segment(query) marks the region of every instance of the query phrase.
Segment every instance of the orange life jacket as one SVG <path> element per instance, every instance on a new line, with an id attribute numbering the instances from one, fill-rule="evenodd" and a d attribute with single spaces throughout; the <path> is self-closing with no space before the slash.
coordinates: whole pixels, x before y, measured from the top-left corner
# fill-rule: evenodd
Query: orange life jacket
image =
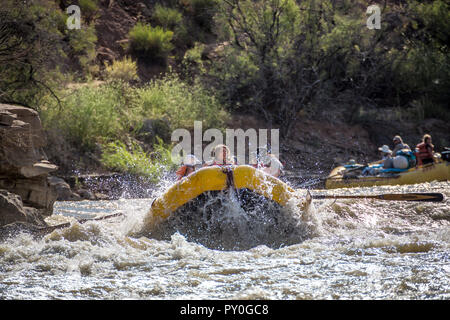
<path id="1" fill-rule="evenodd" d="M 182 165 L 176 172 L 177 177 L 178 175 L 178 180 L 179 180 L 186 176 L 195 171 L 195 168 L 192 166 Z"/>
<path id="2" fill-rule="evenodd" d="M 418 157 L 422 159 L 431 158 L 433 158 L 433 152 L 432 154 L 433 148 L 431 145 L 427 144 L 424 143 L 426 142 L 423 142 L 419 144 L 415 147 L 418 149 L 417 156 Z M 431 148 L 431 151 L 428 149 Z"/>
<path id="3" fill-rule="evenodd" d="M 415 154 L 417 159 L 417 165 L 422 165 L 422 160 L 427 159 L 433 159 L 433 146 L 425 143 L 426 142 L 421 142 L 423 143 L 419 143 L 416 147 L 417 150 Z M 431 148 L 431 151 L 428 149 Z"/>

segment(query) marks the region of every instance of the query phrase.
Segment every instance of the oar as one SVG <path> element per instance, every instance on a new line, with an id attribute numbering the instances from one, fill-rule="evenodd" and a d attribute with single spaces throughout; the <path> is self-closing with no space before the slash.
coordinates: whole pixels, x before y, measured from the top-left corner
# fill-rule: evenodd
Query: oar
<path id="1" fill-rule="evenodd" d="M 367 199 L 391 200 L 396 201 L 420 201 L 435 202 L 439 202 L 443 201 L 443 194 L 439 193 L 408 193 L 404 194 L 392 194 L 370 195 L 313 195 L 313 199 Z"/>

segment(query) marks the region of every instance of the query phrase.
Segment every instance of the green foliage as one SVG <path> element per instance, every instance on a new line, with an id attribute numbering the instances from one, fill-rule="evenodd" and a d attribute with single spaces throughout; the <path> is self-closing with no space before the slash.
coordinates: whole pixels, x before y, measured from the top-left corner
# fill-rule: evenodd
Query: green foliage
<path id="1" fill-rule="evenodd" d="M 98 10 L 97 0 L 79 0 L 78 4 L 79 4 L 82 17 L 83 18 L 88 22 L 94 19 Z"/>
<path id="2" fill-rule="evenodd" d="M 142 109 L 143 118 L 165 118 L 169 119 L 172 130 L 178 128 L 193 128 L 194 121 L 203 121 L 203 126 L 207 128 L 222 128 L 228 118 L 228 114 L 222 107 L 218 100 L 198 82 L 189 85 L 181 80 L 175 74 L 170 74 L 160 80 L 155 80 L 143 87 L 138 89 L 139 103 Z"/>
<path id="3" fill-rule="evenodd" d="M 223 102 L 230 107 L 257 113 L 282 126 L 281 134 L 288 134 L 290 126 L 302 115 L 315 111 L 318 105 L 322 110 L 342 108 L 338 113 L 346 121 L 361 119 L 358 115 L 359 106 L 367 106 L 370 110 L 386 108 L 393 110 L 413 110 L 416 119 L 430 117 L 449 118 L 448 103 L 450 96 L 450 57 L 448 43 L 450 31 L 450 13 L 448 1 L 403 1 L 403 6 L 387 3 L 383 9 L 381 30 L 369 30 L 360 11 L 368 6 L 366 1 L 348 1 L 310 0 L 301 1 L 285 0 L 228 0 L 221 3 L 216 27 L 221 41 L 229 44 L 224 50 L 220 60 L 213 65 L 208 74 L 208 81 L 220 95 Z"/>
<path id="4" fill-rule="evenodd" d="M 105 145 L 103 149 L 101 163 L 108 168 L 117 171 L 145 177 L 154 182 L 158 181 L 164 171 L 174 168 L 171 161 L 169 149 L 159 140 L 152 153 L 147 153 L 136 143 L 132 141 L 130 148 L 127 148 L 123 142 L 119 141 L 111 142 Z"/>
<path id="5" fill-rule="evenodd" d="M 113 81 L 119 80 L 121 81 L 128 82 L 139 79 L 137 73 L 137 67 L 136 62 L 129 57 L 125 57 L 121 60 L 114 60 L 111 64 L 107 64 L 105 69 L 106 79 Z"/>
<path id="6" fill-rule="evenodd" d="M 206 70 L 204 66 L 204 64 L 202 60 L 202 54 L 204 50 L 205 47 L 206 46 L 198 42 L 196 42 L 193 48 L 190 49 L 185 52 L 185 54 L 183 58 L 182 65 L 184 69 L 188 76 L 197 72 L 199 72 L 204 73 Z"/>
<path id="7" fill-rule="evenodd" d="M 222 128 L 228 118 L 228 114 L 222 107 L 218 100 L 199 83 L 189 85 L 181 80 L 175 74 L 170 74 L 161 80 L 155 80 L 140 88 L 135 88 L 119 80 L 109 82 L 96 86 L 89 84 L 60 93 L 65 96 L 60 107 L 50 98 L 43 102 L 44 107 L 41 113 L 43 123 L 46 128 L 57 128 L 64 134 L 66 138 L 87 149 L 92 149 L 96 143 L 101 143 L 112 140 L 121 140 L 126 134 L 130 134 L 139 129 L 145 119 L 167 119 L 171 130 L 178 128 L 192 128 L 195 120 L 203 121 L 204 127 Z"/>
<path id="8" fill-rule="evenodd" d="M 415 16 L 415 20 L 419 23 L 415 24 L 417 30 L 419 24 L 423 26 L 423 29 L 418 31 L 422 34 L 421 40 L 429 41 L 438 47 L 447 46 L 450 36 L 450 2 L 443 0 L 441 0 L 426 2 L 414 0 L 410 0 L 409 4 L 411 8 L 411 13 Z"/>
<path id="9" fill-rule="evenodd" d="M 217 80 L 216 87 L 227 105 L 250 111 L 264 116 L 267 121 L 283 124 L 282 134 L 286 134 L 289 130 L 290 125 L 295 122 L 299 111 L 312 99 L 311 88 L 315 87 L 318 82 L 318 75 L 314 69 L 317 50 L 314 46 L 312 35 L 317 39 L 317 28 L 311 29 L 313 19 L 310 18 L 316 12 L 307 10 L 305 16 L 301 16 L 301 11 L 297 4 L 294 0 L 260 0 L 256 1 L 248 0 L 233 0 L 222 3 L 221 13 L 217 18 L 225 27 L 221 29 L 222 37 L 232 43 L 224 52 L 222 63 L 214 65 L 211 73 Z"/>
<path id="10" fill-rule="evenodd" d="M 219 0 L 181 0 L 182 5 L 183 5 L 186 12 L 193 17 L 195 22 L 203 28 L 208 31 L 212 28 L 213 24 L 213 18 L 216 13 L 218 8 Z"/>
<path id="11" fill-rule="evenodd" d="M 91 25 L 84 26 L 80 29 L 68 30 L 69 43 L 73 50 L 73 54 L 78 60 L 80 66 L 83 71 L 89 74 L 91 73 L 95 73 L 98 71 L 98 67 L 95 63 L 96 53 L 96 47 L 97 37 L 95 31 L 95 27 L 93 24 Z"/>
<path id="12" fill-rule="evenodd" d="M 131 116 L 129 110 L 133 105 L 131 89 L 124 84 L 108 83 L 97 87 L 90 85 L 83 86 L 70 92 L 62 102 L 62 108 L 50 103 L 42 111 L 42 117 L 45 127 L 50 128 L 57 128 L 70 140 L 85 148 L 92 148 L 98 142 L 121 137 L 124 133 L 128 132 L 130 126 Z"/>
<path id="13" fill-rule="evenodd" d="M 0 9 L 0 75 L 0 101 L 20 103 L 37 108 L 42 98 L 49 93 L 57 100 L 55 93 L 61 85 L 76 77 L 85 77 L 88 73 L 95 72 L 97 68 L 94 63 L 96 36 L 94 27 L 83 24 L 82 30 L 69 30 L 66 25 L 67 14 L 58 7 L 56 2 L 44 0 L 22 1 L 4 0 Z"/>
<path id="14" fill-rule="evenodd" d="M 145 25 L 141 23 L 137 23 L 129 32 L 130 46 L 131 50 L 136 53 L 139 54 L 155 58 L 166 58 L 169 52 L 174 48 L 171 42 L 173 36 L 173 32 L 164 30 L 161 26 L 152 27 L 151 25 Z"/>
<path id="15" fill-rule="evenodd" d="M 36 100 L 40 99 L 43 90 L 46 86 L 46 80 L 49 69 L 61 59 L 63 47 L 61 43 L 63 35 L 62 30 L 64 22 L 62 14 L 55 9 L 54 5 L 49 4 L 45 5 L 38 2 L 27 4 L 10 0 L 5 0 L 0 7 L 0 101 L 12 101 L 29 105 L 34 104 Z"/>
<path id="16" fill-rule="evenodd" d="M 448 102 L 450 98 L 450 93 L 448 89 L 450 85 L 450 53 L 448 43 L 450 36 L 450 5 L 444 1 L 433 1 L 429 3 L 424 3 L 417 1 L 410 1 L 411 13 L 407 31 L 407 41 L 405 41 L 402 59 L 397 60 L 395 66 L 395 78 L 398 89 L 398 93 L 402 99 L 403 104 L 409 104 L 422 110 L 425 118 L 432 117 L 450 120 L 450 112 L 448 112 Z"/>
<path id="17" fill-rule="evenodd" d="M 171 8 L 169 8 L 159 5 L 160 4 L 156 5 L 155 10 L 153 14 L 153 18 L 157 21 L 157 23 L 165 29 L 168 29 L 174 31 L 178 25 L 182 22 L 182 15 L 178 10 Z"/>

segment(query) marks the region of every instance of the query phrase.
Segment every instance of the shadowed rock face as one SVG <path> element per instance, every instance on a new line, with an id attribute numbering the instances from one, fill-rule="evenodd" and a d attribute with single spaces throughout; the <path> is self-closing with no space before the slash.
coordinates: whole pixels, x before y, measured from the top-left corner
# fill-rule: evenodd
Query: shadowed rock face
<path id="1" fill-rule="evenodd" d="M 53 205 L 56 200 L 56 189 L 48 182 L 48 174 L 58 169 L 56 165 L 49 163 L 43 149 L 46 142 L 38 113 L 31 109 L 19 106 L 0 104 L 0 226 L 10 223 L 19 221 L 33 223 L 39 225 L 45 224 L 41 216 L 51 215 L 53 211 Z"/>
<path id="2" fill-rule="evenodd" d="M 301 242 L 308 236 L 308 231 L 295 213 L 264 197 L 246 189 L 239 189 L 235 193 L 229 190 L 220 192 L 216 191 L 209 191 L 190 201 L 176 210 L 171 216 L 161 223 L 146 236 L 160 240 L 169 240 L 174 233 L 180 233 L 189 241 L 197 242 L 209 248 L 224 250 L 244 250 L 261 245 L 276 248 Z"/>

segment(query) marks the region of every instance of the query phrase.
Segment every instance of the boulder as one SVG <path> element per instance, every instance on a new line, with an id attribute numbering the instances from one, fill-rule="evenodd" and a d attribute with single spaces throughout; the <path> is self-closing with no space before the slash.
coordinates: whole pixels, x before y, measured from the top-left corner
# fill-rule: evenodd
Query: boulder
<path id="1" fill-rule="evenodd" d="M 6 110 L 0 110 L 0 125 L 9 126 L 11 126 L 13 122 L 13 121 L 17 119 L 17 116 L 14 114 Z"/>
<path id="2" fill-rule="evenodd" d="M 26 214 L 24 210 L 22 201 L 20 196 L 10 193 L 5 190 L 0 190 L 0 225 L 5 225 L 13 222 L 20 221 L 26 221 Z"/>
<path id="3" fill-rule="evenodd" d="M 57 201 L 76 201 L 81 200 L 81 198 L 79 194 L 73 192 L 70 187 L 70 186 L 66 181 L 61 178 L 53 176 L 49 176 L 47 180 L 52 188 L 54 189 L 56 193 Z"/>
<path id="4" fill-rule="evenodd" d="M 53 205 L 57 198 L 56 190 L 47 180 L 48 173 L 58 170 L 57 166 L 49 162 L 42 148 L 46 145 L 46 140 L 38 113 L 34 110 L 20 106 L 4 104 L 0 104 L 0 189 L 3 189 L 0 207 L 0 226 L 12 222 L 43 223 L 43 217 L 53 214 Z"/>
<path id="5" fill-rule="evenodd" d="M 7 225 L 16 222 L 25 222 L 41 226 L 47 226 L 43 218 L 40 213 L 37 209 L 24 206 L 24 205 L 20 196 L 9 192 L 0 188 L 0 226 Z"/>
<path id="6" fill-rule="evenodd" d="M 91 200 L 95 200 L 96 198 L 94 194 L 90 191 L 86 189 L 81 189 L 77 190 L 77 192 L 82 199 Z"/>
<path id="7" fill-rule="evenodd" d="M 43 131 L 38 113 L 34 110 L 25 107 L 0 104 L 0 111 L 2 121 L 0 124 L 0 136 L 1 140 L 0 147 L 0 172 L 6 170 L 17 172 L 21 167 L 28 166 L 32 166 L 42 160 L 47 160 L 42 148 L 46 143 L 45 135 Z"/>

